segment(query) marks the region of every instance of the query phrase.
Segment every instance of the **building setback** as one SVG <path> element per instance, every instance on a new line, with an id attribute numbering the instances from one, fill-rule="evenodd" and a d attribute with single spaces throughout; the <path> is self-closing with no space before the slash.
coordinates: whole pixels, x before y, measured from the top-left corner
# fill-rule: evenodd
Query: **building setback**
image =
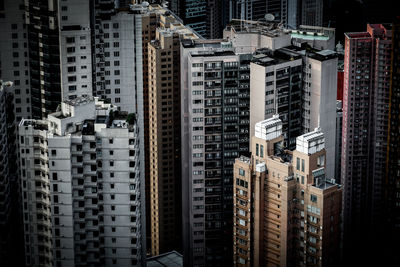
<path id="1" fill-rule="evenodd" d="M 269 119 L 259 122 L 255 126 L 255 134 L 252 138 L 252 158 L 243 157 L 237 158 L 234 167 L 234 234 L 233 259 L 235 266 L 337 266 L 338 260 L 340 240 L 340 221 L 342 188 L 330 179 L 326 179 L 324 173 L 325 154 L 323 133 L 318 129 L 298 137 L 296 141 L 296 147 L 294 151 L 283 150 L 282 122 L 277 115 Z"/>
<path id="2" fill-rule="evenodd" d="M 71 265 L 81 266 L 91 264 L 107 266 L 117 265 L 126 266 L 140 265 L 144 259 L 145 233 L 143 233 L 144 219 L 141 214 L 143 178 L 140 169 L 139 134 L 134 114 L 125 115 L 117 111 L 117 107 L 89 97 L 63 102 L 60 111 L 48 115 L 47 121 L 29 120 L 21 120 L 19 128 L 19 135 L 22 193 L 24 222 L 26 265 L 56 266 Z"/>

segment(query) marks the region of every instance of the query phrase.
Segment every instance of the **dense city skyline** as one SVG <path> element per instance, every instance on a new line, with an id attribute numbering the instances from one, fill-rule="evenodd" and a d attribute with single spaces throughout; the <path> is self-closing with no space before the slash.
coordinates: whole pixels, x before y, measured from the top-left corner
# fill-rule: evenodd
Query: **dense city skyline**
<path id="1" fill-rule="evenodd" d="M 136 0 L 0 0 L 0 128 L 0 266 L 354 266 L 360 264 L 395 266 L 399 264 L 400 213 L 399 84 L 400 18 L 391 1 L 295 0 Z"/>

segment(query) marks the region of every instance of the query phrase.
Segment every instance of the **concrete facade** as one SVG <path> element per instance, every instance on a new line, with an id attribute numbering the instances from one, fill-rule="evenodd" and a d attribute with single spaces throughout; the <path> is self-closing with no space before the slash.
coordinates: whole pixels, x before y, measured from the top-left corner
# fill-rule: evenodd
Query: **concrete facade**
<path id="1" fill-rule="evenodd" d="M 89 98 L 79 98 L 63 103 L 60 111 L 49 115 L 47 121 L 22 120 L 19 127 L 24 215 L 25 234 L 27 242 L 26 251 L 26 264 L 53 266 L 99 264 L 106 266 L 139 266 L 144 260 L 144 252 L 145 234 L 142 227 L 144 220 L 142 213 L 143 198 L 142 193 L 144 185 L 140 169 L 139 132 L 134 120 L 126 121 L 127 116 L 117 112 L 117 107 Z"/>
<path id="2" fill-rule="evenodd" d="M 342 162 L 341 177 L 344 188 L 343 208 L 344 226 L 344 249 L 352 247 L 356 244 L 365 244 L 364 240 L 379 238 L 379 234 L 364 236 L 365 231 L 376 233 L 381 229 L 379 226 L 383 218 L 383 188 L 387 146 L 388 113 L 387 109 L 389 102 L 390 68 L 392 43 L 391 25 L 368 24 L 366 32 L 345 34 L 344 84 L 343 107 L 342 154 Z M 355 251 L 361 255 L 363 249 Z"/>
<path id="3" fill-rule="evenodd" d="M 235 205 L 234 216 L 234 266 L 336 266 L 338 260 L 333 256 L 339 254 L 340 236 L 341 187 L 324 177 L 325 154 L 323 133 L 317 130 L 298 137 L 296 141 L 296 150 L 292 151 L 282 150 L 282 123 L 276 115 L 275 117 L 258 123 L 257 128 L 263 128 L 268 135 L 253 136 L 252 149 L 252 158 L 241 157 L 236 160 L 235 169 L 234 201 Z"/>

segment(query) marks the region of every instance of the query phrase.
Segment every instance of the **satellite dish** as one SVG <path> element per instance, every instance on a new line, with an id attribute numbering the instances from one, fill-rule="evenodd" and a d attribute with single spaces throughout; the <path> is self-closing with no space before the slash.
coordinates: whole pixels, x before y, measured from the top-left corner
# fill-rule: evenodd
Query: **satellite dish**
<path id="1" fill-rule="evenodd" d="M 274 21 L 275 20 L 275 16 L 274 15 L 269 13 L 270 14 L 266 14 L 264 18 L 265 18 L 266 21 Z"/>

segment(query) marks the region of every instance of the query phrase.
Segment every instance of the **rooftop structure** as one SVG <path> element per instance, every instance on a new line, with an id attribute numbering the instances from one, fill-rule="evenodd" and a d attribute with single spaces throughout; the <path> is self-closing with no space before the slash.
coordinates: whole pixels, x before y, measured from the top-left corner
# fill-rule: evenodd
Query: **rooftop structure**
<path id="1" fill-rule="evenodd" d="M 281 136 L 282 132 L 282 122 L 279 118 L 279 115 L 274 115 L 272 118 L 256 123 L 255 128 L 255 135 L 257 138 L 261 138 L 265 140 L 271 140 Z"/>
<path id="2" fill-rule="evenodd" d="M 313 154 L 322 150 L 325 148 L 325 142 L 324 135 L 318 127 L 314 131 L 297 137 L 296 142 L 296 150 L 303 153 L 308 154 Z"/>
<path id="3" fill-rule="evenodd" d="M 237 53 L 244 53 L 253 52 L 257 49 L 263 47 L 274 50 L 290 45 L 291 43 L 290 31 L 283 28 L 281 24 L 270 22 L 239 20 L 234 19 L 225 29 L 223 33 L 223 38 L 232 42 Z"/>

